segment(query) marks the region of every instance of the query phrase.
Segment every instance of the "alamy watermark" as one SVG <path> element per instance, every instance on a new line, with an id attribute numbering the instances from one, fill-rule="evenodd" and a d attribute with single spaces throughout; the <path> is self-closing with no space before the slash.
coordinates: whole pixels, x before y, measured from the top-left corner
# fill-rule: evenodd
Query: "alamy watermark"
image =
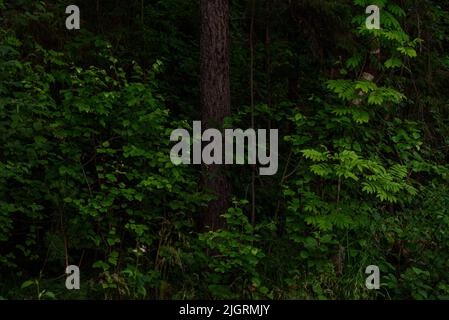
<path id="1" fill-rule="evenodd" d="M 366 8 L 366 14 L 370 14 L 366 19 L 365 24 L 367 29 L 371 30 L 372 29 L 380 29 L 380 10 L 378 6 L 376 5 L 371 5 Z"/>
<path id="2" fill-rule="evenodd" d="M 79 30 L 80 28 L 80 10 L 78 6 L 74 5 L 68 5 L 66 9 L 66 14 L 70 14 L 66 19 L 65 25 L 68 30 Z"/>
<path id="3" fill-rule="evenodd" d="M 66 7 L 65 13 L 70 15 L 66 19 L 65 25 L 68 30 L 80 30 L 80 8 L 76 5 L 70 5 Z M 376 5 L 369 5 L 364 12 L 369 15 L 366 20 L 365 24 L 367 29 L 371 30 L 372 29 L 380 29 L 380 8 Z"/>
<path id="4" fill-rule="evenodd" d="M 380 270 L 378 266 L 374 265 L 369 265 L 365 270 L 365 274 L 369 274 L 365 281 L 365 285 L 367 289 L 371 290 L 376 289 L 376 290 L 380 289 Z"/>
<path id="5" fill-rule="evenodd" d="M 80 288 L 80 271 L 78 266 L 74 265 L 69 265 L 68 267 L 67 265 L 65 272 L 67 276 L 65 284 L 67 289 L 70 290 L 79 290 Z"/>
<path id="6" fill-rule="evenodd" d="M 217 164 L 245 164 L 245 145 L 247 152 L 246 163 L 254 165 L 258 163 L 261 167 L 259 169 L 260 175 L 275 175 L 278 169 L 278 129 L 272 129 L 268 130 L 264 129 L 248 129 L 244 131 L 241 129 L 224 129 L 224 142 L 222 132 L 217 129 L 210 128 L 202 132 L 201 121 L 193 121 L 193 129 L 192 140 L 190 133 L 185 129 L 177 129 L 172 132 L 170 137 L 170 141 L 177 141 L 181 139 L 171 150 L 170 155 L 171 160 L 175 165 L 184 164 L 204 164 L 208 165 Z M 208 142 L 203 148 L 202 142 Z M 269 141 L 267 141 L 267 132 Z"/>

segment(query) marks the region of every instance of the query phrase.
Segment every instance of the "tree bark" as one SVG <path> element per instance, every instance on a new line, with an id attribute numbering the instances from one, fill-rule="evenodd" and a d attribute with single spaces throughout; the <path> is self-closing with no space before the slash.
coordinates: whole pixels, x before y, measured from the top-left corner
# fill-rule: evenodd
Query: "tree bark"
<path id="1" fill-rule="evenodd" d="M 200 59 L 200 99 L 203 131 L 209 128 L 222 129 L 224 118 L 231 115 L 230 96 L 229 38 L 229 5 L 228 0 L 200 0 L 201 20 Z M 204 229 L 216 230 L 224 227 L 224 221 L 220 216 L 228 209 L 230 202 L 230 185 L 223 166 L 217 165 L 203 166 L 203 186 L 205 190 L 211 192 L 216 198 L 208 203 L 202 214 L 202 223 Z"/>

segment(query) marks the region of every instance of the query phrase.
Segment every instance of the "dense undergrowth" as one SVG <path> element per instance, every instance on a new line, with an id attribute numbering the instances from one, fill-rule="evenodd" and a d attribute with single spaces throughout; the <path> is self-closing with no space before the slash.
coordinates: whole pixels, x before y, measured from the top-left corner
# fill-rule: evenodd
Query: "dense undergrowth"
<path id="1" fill-rule="evenodd" d="M 280 129 L 280 164 L 277 176 L 256 178 L 256 224 L 250 222 L 251 166 L 235 166 L 228 169 L 233 188 L 233 205 L 226 214 L 227 229 L 203 233 L 198 227 L 199 212 L 211 197 L 201 190 L 198 166 L 174 166 L 170 161 L 170 132 L 177 127 L 187 127 L 198 118 L 198 9 L 196 1 L 173 0 L 123 3 L 79 1 L 83 19 L 81 31 L 68 31 L 64 27 L 66 1 L 0 1 L 0 297 L 7 299 L 192 299 L 204 298 L 295 299 L 449 299 L 449 183 L 448 151 L 449 7 L 445 1 L 256 1 L 254 38 L 255 118 L 258 127 Z M 231 63 L 233 117 L 227 122 L 235 127 L 249 128 L 251 115 L 250 91 L 249 1 L 231 1 L 232 58 Z M 366 5 L 377 2 L 382 8 L 382 30 L 363 29 Z M 67 291 L 64 285 L 64 269 L 69 263 L 81 266 L 81 290 Z M 378 264 L 381 272 L 381 290 L 365 289 L 365 267 Z"/>

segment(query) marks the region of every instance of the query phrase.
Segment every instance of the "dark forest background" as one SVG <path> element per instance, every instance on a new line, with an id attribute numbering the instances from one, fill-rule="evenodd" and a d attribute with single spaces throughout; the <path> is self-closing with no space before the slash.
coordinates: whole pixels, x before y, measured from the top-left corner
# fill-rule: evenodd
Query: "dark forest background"
<path id="1" fill-rule="evenodd" d="M 449 87 L 449 2 L 426 0 L 234 0 L 188 1 L 184 0 L 72 1 L 0 0 L 0 298 L 12 299 L 449 299 Z M 177 128 L 191 129 L 192 121 L 200 119 L 231 128 L 279 128 L 279 170 L 275 176 L 260 176 L 253 165 L 206 168 L 199 166 L 174 166 L 170 160 L 170 132 Z M 222 17 L 220 50 L 206 46 L 209 14 Z M 64 268 L 74 264 L 81 268 L 81 290 L 66 290 Z M 365 8 L 374 3 L 381 8 L 381 30 L 365 29 Z M 381 274 L 381 290 L 365 289 L 365 267 L 378 264 Z M 81 9 L 81 30 L 67 30 L 65 8 L 74 3 Z M 229 82 L 229 89 L 215 95 L 214 80 Z M 220 109 L 211 109 L 210 101 L 221 101 Z"/>

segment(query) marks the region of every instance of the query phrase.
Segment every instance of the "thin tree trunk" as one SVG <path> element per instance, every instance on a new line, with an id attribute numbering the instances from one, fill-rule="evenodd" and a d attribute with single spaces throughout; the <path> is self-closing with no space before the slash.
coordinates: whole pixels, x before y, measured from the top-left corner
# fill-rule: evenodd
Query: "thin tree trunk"
<path id="1" fill-rule="evenodd" d="M 228 0 L 200 0 L 201 20 L 200 61 L 200 97 L 202 120 L 202 129 L 213 128 L 222 129 L 224 118 L 231 115 L 230 97 L 229 38 L 229 5 Z M 230 202 L 230 185 L 224 170 L 224 166 L 216 165 L 203 166 L 203 188 L 217 197 L 209 203 L 202 216 L 203 227 L 214 230 L 224 227 L 224 221 L 220 216 L 228 209 Z"/>
<path id="2" fill-rule="evenodd" d="M 251 117 L 251 128 L 255 130 L 254 107 L 254 47 L 254 34 L 255 12 L 255 8 L 256 0 L 251 0 L 251 11 L 250 34 L 249 36 L 250 40 L 250 95 Z M 253 227 L 255 226 L 256 216 L 256 203 L 255 180 L 255 172 L 256 168 L 255 165 L 252 165 L 251 180 L 251 223 Z"/>

